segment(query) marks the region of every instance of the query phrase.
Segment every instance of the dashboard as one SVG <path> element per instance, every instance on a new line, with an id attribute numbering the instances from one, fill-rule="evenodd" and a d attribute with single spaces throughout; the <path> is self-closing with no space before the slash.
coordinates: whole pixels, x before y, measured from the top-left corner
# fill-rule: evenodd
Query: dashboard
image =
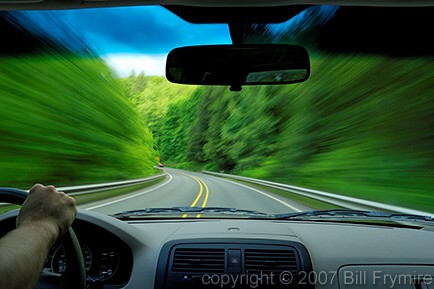
<path id="1" fill-rule="evenodd" d="M 268 220 L 230 219 L 188 219 L 121 221 L 103 214 L 80 209 L 73 227 L 81 244 L 87 271 L 89 288 L 147 288 L 151 289 L 168 288 L 358 288 L 367 288 L 434 289 L 434 227 L 398 227 L 370 224 Z M 51 250 L 43 269 L 60 274 L 67 265 L 64 260 L 61 245 L 57 243 Z M 12 211 L 0 216 L 0 237 L 13 228 L 17 211 Z"/>

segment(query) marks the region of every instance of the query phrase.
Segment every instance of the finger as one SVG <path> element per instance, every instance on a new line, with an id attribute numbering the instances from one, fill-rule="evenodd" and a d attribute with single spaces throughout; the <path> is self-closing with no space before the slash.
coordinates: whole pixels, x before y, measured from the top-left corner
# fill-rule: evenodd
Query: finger
<path id="1" fill-rule="evenodd" d="M 39 183 L 37 183 L 33 185 L 29 192 L 29 194 L 37 190 L 43 189 L 45 186 Z"/>
<path id="2" fill-rule="evenodd" d="M 54 188 L 56 187 L 52 185 L 48 185 L 47 187 L 46 185 L 46 189 L 49 191 L 53 192 L 57 192 L 56 188 Z"/>

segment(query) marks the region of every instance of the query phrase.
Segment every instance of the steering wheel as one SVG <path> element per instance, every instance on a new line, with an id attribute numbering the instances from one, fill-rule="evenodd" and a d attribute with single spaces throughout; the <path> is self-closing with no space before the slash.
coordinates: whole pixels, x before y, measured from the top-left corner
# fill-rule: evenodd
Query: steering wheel
<path id="1" fill-rule="evenodd" d="M 42 288 L 81 289 L 86 289 L 86 273 L 81 248 L 77 238 L 72 228 L 70 227 L 63 237 L 61 241 L 63 245 L 68 266 L 66 266 L 65 272 L 59 276 L 59 274 L 42 272 L 37 284 L 35 288 Z M 27 197 L 28 193 L 23 190 L 12 188 L 0 188 L 0 202 L 4 202 L 13 204 L 22 205 Z"/>

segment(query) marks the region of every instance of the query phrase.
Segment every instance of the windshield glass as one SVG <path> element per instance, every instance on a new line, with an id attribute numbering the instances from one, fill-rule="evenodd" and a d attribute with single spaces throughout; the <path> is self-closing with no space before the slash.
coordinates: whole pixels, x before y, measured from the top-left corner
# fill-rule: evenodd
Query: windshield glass
<path id="1" fill-rule="evenodd" d="M 201 86 L 173 84 L 164 77 L 167 54 L 174 48 L 194 45 L 233 44 L 228 24 L 192 24 L 178 16 L 180 12 L 159 6 L 47 11 L 0 11 L 0 28 L 4 40 L 0 48 L 0 186 L 28 189 L 35 183 L 52 184 L 73 195 L 80 207 L 109 214 L 137 210 L 134 217 L 197 218 L 211 217 L 260 218 L 298 212 L 335 209 L 369 210 L 432 216 L 434 212 L 434 70 L 433 45 L 430 38 L 432 8 L 374 8 L 329 6 L 297 7 L 292 18 L 280 23 L 251 22 L 245 25 L 241 40 L 242 44 L 294 44 L 304 46 L 310 54 L 311 76 L 306 82 L 287 85 L 246 86 L 235 92 L 224 86 Z M 1 204 L 1 212 L 12 208 Z"/>

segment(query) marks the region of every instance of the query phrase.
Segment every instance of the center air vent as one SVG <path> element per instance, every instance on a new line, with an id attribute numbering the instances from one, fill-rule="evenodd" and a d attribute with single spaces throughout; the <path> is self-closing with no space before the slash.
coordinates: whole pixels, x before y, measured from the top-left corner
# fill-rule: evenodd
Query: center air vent
<path id="1" fill-rule="evenodd" d="M 290 249 L 245 249 L 245 269 L 246 273 L 271 272 L 296 271 L 299 269 L 297 263 L 297 256 L 294 250 Z"/>
<path id="2" fill-rule="evenodd" d="M 161 251 L 158 266 L 155 285 L 154 289 L 255 289 L 285 289 L 294 288 L 312 289 L 316 287 L 308 280 L 301 280 L 301 278 L 308 276 L 312 269 L 309 253 L 304 245 L 294 241 L 234 238 L 217 238 L 195 239 L 173 240 L 165 243 Z M 291 272 L 291 280 L 280 279 L 282 272 Z"/>
<path id="3" fill-rule="evenodd" d="M 172 271 L 177 272 L 198 272 L 209 273 L 224 273 L 225 255 L 225 250 L 217 248 L 216 249 L 206 248 L 203 249 L 199 248 L 176 248 L 175 251 L 174 257 L 172 265 Z"/>

